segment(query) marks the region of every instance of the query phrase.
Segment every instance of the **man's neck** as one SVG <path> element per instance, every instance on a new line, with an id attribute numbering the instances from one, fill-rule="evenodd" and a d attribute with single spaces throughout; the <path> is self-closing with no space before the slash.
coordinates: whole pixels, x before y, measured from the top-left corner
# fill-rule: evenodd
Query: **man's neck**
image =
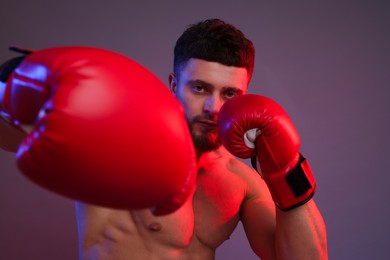
<path id="1" fill-rule="evenodd" d="M 228 153 L 226 149 L 222 146 L 221 146 L 215 150 L 204 152 L 196 151 L 197 158 L 197 162 L 199 163 L 201 162 L 213 160 L 221 158 L 227 155 Z"/>

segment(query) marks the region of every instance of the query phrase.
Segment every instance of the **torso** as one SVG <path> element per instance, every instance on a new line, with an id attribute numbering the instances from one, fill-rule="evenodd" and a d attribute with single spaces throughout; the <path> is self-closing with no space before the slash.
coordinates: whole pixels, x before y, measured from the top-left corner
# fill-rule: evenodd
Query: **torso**
<path id="1" fill-rule="evenodd" d="M 112 260 L 141 259 L 214 259 L 216 248 L 229 238 L 240 218 L 240 207 L 246 196 L 248 187 L 246 177 L 239 169 L 247 167 L 224 151 L 220 153 L 215 153 L 198 163 L 198 176 L 195 194 L 177 211 L 167 216 L 158 217 L 153 216 L 149 210 L 139 210 L 135 211 L 110 209 L 77 203 L 77 215 L 79 228 L 80 248 L 80 259 L 108 259 Z"/>

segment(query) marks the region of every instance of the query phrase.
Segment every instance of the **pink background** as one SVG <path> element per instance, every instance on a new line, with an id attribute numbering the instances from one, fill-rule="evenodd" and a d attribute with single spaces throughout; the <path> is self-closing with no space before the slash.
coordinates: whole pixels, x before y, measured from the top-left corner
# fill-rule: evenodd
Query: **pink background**
<path id="1" fill-rule="evenodd" d="M 257 50 L 256 65 L 250 92 L 266 95 L 278 101 L 289 113 L 299 131 L 302 141 L 302 151 L 310 161 L 318 182 L 318 191 L 315 197 L 327 224 L 330 259 L 389 259 L 388 239 L 390 214 L 389 169 L 390 126 L 389 121 L 390 75 L 389 38 L 390 6 L 388 1 L 288 1 L 273 3 L 264 0 L 254 1 L 207 1 L 203 0 L 189 1 L 170 0 L 164 1 L 102 1 L 2 0 L 0 4 L 0 61 L 13 56 L 5 49 L 10 45 L 19 45 L 37 49 L 62 45 L 84 45 L 100 47 L 116 51 L 135 59 L 147 67 L 166 84 L 172 67 L 172 52 L 175 41 L 188 24 L 207 18 L 219 17 L 236 25 L 253 40 Z M 0 259 L 47 259 L 68 260 L 77 258 L 77 235 L 74 205 L 72 201 L 37 187 L 21 175 L 14 165 L 14 155 L 0 150 Z M 256 259 L 249 247 L 240 225 L 231 237 L 217 252 L 217 259 Z"/>

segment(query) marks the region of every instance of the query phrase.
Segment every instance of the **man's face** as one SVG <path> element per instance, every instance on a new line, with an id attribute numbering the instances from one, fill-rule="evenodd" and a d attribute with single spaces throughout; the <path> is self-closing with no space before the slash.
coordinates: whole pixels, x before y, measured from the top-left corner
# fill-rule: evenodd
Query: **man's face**
<path id="1" fill-rule="evenodd" d="M 171 90 L 176 96 L 184 108 L 186 117 L 195 147 L 198 152 L 202 152 L 214 150 L 220 146 L 220 142 L 217 133 L 217 122 L 218 114 L 222 105 L 228 100 L 238 95 L 246 93 L 248 84 L 248 74 L 246 68 L 241 68 L 223 65 L 216 62 L 211 62 L 199 59 L 190 59 L 182 68 L 179 75 L 170 74 L 169 81 Z"/>

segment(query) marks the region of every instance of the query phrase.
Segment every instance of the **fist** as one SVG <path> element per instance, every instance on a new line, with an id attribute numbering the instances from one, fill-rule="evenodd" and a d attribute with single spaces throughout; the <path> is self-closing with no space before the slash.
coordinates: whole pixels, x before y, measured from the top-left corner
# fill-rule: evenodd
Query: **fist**
<path id="1" fill-rule="evenodd" d="M 218 130 L 221 141 L 228 151 L 234 155 L 241 158 L 247 158 L 256 157 L 259 164 L 259 171 L 267 184 L 275 202 L 281 209 L 289 209 L 305 203 L 313 196 L 315 189 L 315 181 L 309 166 L 306 160 L 299 154 L 300 144 L 300 139 L 295 127 L 284 109 L 274 101 L 264 96 L 252 95 L 249 94 L 236 97 L 226 102 L 220 111 L 218 121 Z"/>
<path id="2" fill-rule="evenodd" d="M 191 193 L 195 182 L 195 155 L 182 107 L 157 77 L 135 61 L 111 51 L 86 47 L 60 47 L 37 51 L 27 56 L 9 77 L 2 95 L 0 107 L 1 111 L 9 116 L 15 127 L 29 125 L 31 130 L 18 149 L 16 157 L 18 167 L 29 179 L 46 188 L 62 195 L 88 203 L 107 207 L 133 209 L 154 208 L 157 214 L 167 214 L 181 206 Z"/>

